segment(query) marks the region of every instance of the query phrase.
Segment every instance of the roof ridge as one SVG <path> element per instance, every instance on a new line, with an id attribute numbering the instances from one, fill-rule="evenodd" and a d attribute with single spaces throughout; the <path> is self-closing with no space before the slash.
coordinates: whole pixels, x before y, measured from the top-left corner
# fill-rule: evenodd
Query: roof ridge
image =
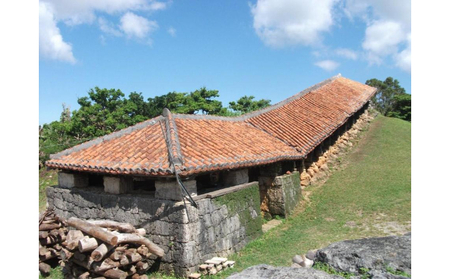
<path id="1" fill-rule="evenodd" d="M 172 114 L 169 109 L 165 108 L 164 107 L 162 115 L 165 121 L 165 137 L 168 151 L 169 155 L 169 161 L 171 165 L 175 166 L 179 166 L 183 165 L 183 156 L 181 152 L 180 143 L 179 141 L 177 127 Z"/>
<path id="2" fill-rule="evenodd" d="M 340 73 L 334 76 L 309 87 L 290 97 L 275 104 L 262 109 L 237 116 L 221 116 L 213 115 L 181 114 L 173 114 L 174 118 L 182 119 L 203 120 L 233 121 L 239 122 L 240 121 L 245 121 L 248 119 L 259 115 L 276 109 L 299 98 L 312 91 L 316 90 L 325 85 L 333 81 L 338 78 L 342 77 Z"/>
<path id="3" fill-rule="evenodd" d="M 62 151 L 55 154 L 50 154 L 50 159 L 59 159 L 60 157 L 68 155 L 75 152 L 86 149 L 94 145 L 120 137 L 124 135 L 132 133 L 134 131 L 142 129 L 150 125 L 153 125 L 162 120 L 163 116 L 159 116 L 149 119 L 134 125 L 106 135 L 90 140 L 74 146 L 68 149 Z"/>

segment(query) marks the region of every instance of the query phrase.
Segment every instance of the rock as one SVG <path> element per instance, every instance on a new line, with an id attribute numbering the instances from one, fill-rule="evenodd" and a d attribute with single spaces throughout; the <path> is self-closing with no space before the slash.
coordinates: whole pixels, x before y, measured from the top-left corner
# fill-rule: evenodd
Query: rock
<path id="1" fill-rule="evenodd" d="M 345 272 L 349 272 L 357 274 L 361 268 L 366 268 L 372 271 L 387 272 L 387 267 L 396 270 L 402 271 L 411 275 L 411 233 L 401 236 L 393 236 L 374 238 L 360 239 L 337 242 L 317 251 L 315 261 L 319 261 L 329 265 L 338 271 Z"/>
<path id="2" fill-rule="evenodd" d="M 314 260 L 316 256 L 317 250 L 317 249 L 313 250 L 309 250 L 305 256 L 307 256 L 305 257 L 311 260 Z"/>
<path id="3" fill-rule="evenodd" d="M 302 264 L 299 264 L 303 267 L 307 268 L 311 268 L 313 266 L 314 262 L 314 261 L 309 259 L 304 256 L 302 256 L 303 260 Z"/>
<path id="4" fill-rule="evenodd" d="M 292 263 L 291 266 L 293 268 L 302 268 L 302 266 L 296 263 Z"/>
<path id="5" fill-rule="evenodd" d="M 263 264 L 248 268 L 239 273 L 235 273 L 228 277 L 228 279 L 283 279 L 287 278 L 298 279 L 342 279 L 342 277 L 336 275 L 332 275 L 320 270 L 312 269 L 301 268 L 291 267 L 275 267 Z"/>
<path id="6" fill-rule="evenodd" d="M 321 170 L 328 171 L 329 169 L 328 165 L 327 164 L 323 164 L 325 165 L 322 165 Z"/>
<path id="7" fill-rule="evenodd" d="M 296 255 L 292 258 L 292 262 L 300 265 L 301 264 L 303 263 L 303 259 L 300 255 Z"/>

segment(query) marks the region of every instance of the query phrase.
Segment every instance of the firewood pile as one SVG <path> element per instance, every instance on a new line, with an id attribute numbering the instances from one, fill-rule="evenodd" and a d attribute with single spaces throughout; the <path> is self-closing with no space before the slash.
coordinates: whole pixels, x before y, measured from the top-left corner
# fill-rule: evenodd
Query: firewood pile
<path id="1" fill-rule="evenodd" d="M 43 276 L 47 276 L 51 269 L 51 267 L 57 265 L 60 259 L 60 255 L 62 248 L 63 250 L 62 242 L 66 240 L 66 236 L 68 232 L 64 220 L 60 220 L 52 210 L 46 210 L 41 216 L 39 220 L 39 270 Z"/>
<path id="2" fill-rule="evenodd" d="M 151 254 L 161 258 L 164 254 L 163 250 L 145 237 L 145 229 L 136 229 L 131 224 L 125 223 L 121 223 L 109 220 L 83 220 L 76 218 L 70 218 L 63 222 L 74 230 L 66 230 L 65 238 L 61 238 L 59 253 L 56 257 L 60 257 L 60 265 L 63 266 L 63 272 L 66 278 L 89 279 L 87 278 L 138 279 L 148 278 L 145 274 L 150 267 L 149 261 Z"/>

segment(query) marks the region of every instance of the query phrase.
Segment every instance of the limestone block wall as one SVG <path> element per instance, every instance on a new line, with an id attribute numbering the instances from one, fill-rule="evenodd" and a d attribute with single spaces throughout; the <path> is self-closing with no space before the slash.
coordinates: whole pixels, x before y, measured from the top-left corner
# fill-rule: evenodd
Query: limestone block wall
<path id="1" fill-rule="evenodd" d="M 214 256 L 225 256 L 238 251 L 250 241 L 262 234 L 262 221 L 259 211 L 259 191 L 257 182 L 236 186 L 202 195 L 196 197 L 198 209 L 188 203 L 185 209 L 184 203 L 170 200 L 157 199 L 149 195 L 122 194 L 118 195 L 104 192 L 102 188 L 64 188 L 56 186 L 47 188 L 47 196 L 49 207 L 54 209 L 56 214 L 65 218 L 76 217 L 84 219 L 109 219 L 121 222 L 127 222 L 137 227 L 145 228 L 149 239 L 165 250 L 165 256 L 160 259 L 154 258 L 152 269 L 183 276 L 195 271 L 199 264 Z"/>
<path id="2" fill-rule="evenodd" d="M 301 198 L 300 175 L 298 171 L 291 172 L 293 173 L 276 176 L 260 176 L 259 179 L 260 190 L 262 195 L 261 210 L 269 213 L 272 215 L 276 215 L 287 216 L 292 213 L 296 205 L 297 205 Z"/>

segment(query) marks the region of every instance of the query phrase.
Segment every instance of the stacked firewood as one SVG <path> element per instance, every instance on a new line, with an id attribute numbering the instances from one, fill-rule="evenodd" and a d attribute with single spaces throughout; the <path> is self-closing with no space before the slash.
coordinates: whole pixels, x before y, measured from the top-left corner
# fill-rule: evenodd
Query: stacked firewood
<path id="1" fill-rule="evenodd" d="M 120 223 L 109 220 L 86 221 L 76 218 L 71 218 L 67 220 L 67 225 L 75 229 L 69 231 L 61 249 L 61 258 L 64 266 L 64 270 L 66 277 L 71 278 L 86 279 L 91 278 L 104 278 L 123 279 L 127 278 L 138 279 L 143 279 L 148 277 L 144 274 L 150 267 L 148 260 L 152 254 L 161 257 L 165 254 L 162 249 L 146 238 L 144 229 L 135 229 L 131 224 L 125 223 Z"/>
<path id="2" fill-rule="evenodd" d="M 46 210 L 39 219 L 39 269 L 42 275 L 47 276 L 50 271 L 52 266 L 56 266 L 60 258 L 60 254 L 62 249 L 63 249 L 62 242 L 66 240 L 66 237 L 68 230 L 65 225 L 64 220 L 62 220 L 51 210 Z"/>

